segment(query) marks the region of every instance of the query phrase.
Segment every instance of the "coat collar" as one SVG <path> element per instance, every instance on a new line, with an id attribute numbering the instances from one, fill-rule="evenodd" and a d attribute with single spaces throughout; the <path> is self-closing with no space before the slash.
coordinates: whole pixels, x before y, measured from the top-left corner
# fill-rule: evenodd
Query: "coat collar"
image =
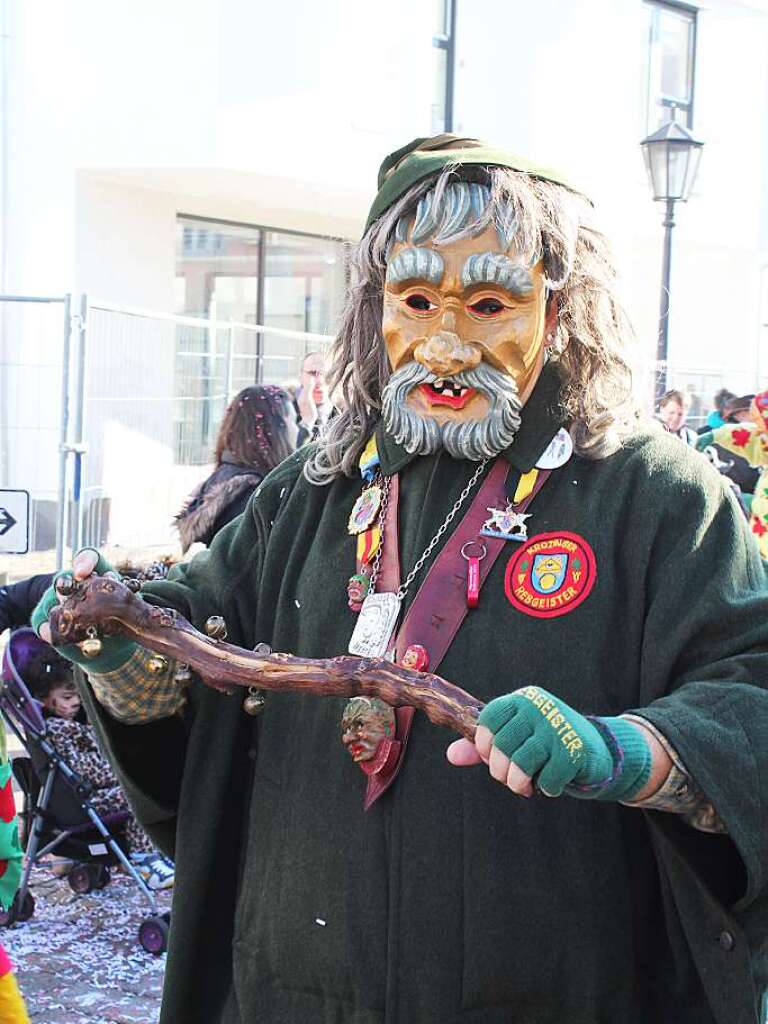
<path id="1" fill-rule="evenodd" d="M 557 431 L 567 421 L 558 400 L 562 383 L 555 364 L 546 364 L 533 392 L 522 410 L 520 428 L 511 445 L 500 454 L 522 474 L 531 470 Z M 382 472 L 387 476 L 399 472 L 416 457 L 394 441 L 380 422 L 375 431 Z"/>

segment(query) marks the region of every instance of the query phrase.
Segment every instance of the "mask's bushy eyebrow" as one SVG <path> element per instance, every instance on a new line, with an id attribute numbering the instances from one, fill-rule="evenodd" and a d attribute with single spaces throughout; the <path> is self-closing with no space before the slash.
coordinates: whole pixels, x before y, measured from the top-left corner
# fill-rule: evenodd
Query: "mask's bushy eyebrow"
<path id="1" fill-rule="evenodd" d="M 421 247 L 409 247 L 400 251 L 389 264 L 387 268 L 386 279 L 388 283 L 393 284 L 410 279 L 426 279 L 435 285 L 439 285 L 443 277 L 444 271 L 444 262 L 440 254 L 433 249 Z"/>
<path id="2" fill-rule="evenodd" d="M 533 291 L 533 278 L 528 269 L 503 254 L 491 252 L 469 255 L 462 270 L 462 283 L 465 287 L 481 283 L 498 284 L 515 296 L 524 297 Z"/>

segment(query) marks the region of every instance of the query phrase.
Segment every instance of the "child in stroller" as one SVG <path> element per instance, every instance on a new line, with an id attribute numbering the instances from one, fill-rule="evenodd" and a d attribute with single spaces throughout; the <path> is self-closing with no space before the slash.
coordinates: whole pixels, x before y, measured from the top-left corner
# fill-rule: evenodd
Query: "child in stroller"
<path id="1" fill-rule="evenodd" d="M 125 825 L 132 818 L 121 792 L 122 810 L 98 812 L 90 795 L 99 789 L 74 770 L 52 741 L 49 725 L 59 719 L 56 715 L 44 719 L 42 705 L 31 695 L 25 681 L 44 678 L 38 689 L 52 709 L 69 692 L 67 703 L 70 713 L 80 713 L 76 702 L 71 699 L 71 675 L 64 678 L 64 690 L 54 694 L 55 661 L 49 670 L 43 665 L 29 673 L 29 665 L 39 657 L 46 663 L 59 656 L 28 627 L 13 631 L 2 657 L 2 685 L 0 689 L 0 710 L 9 728 L 24 746 L 30 756 L 13 758 L 13 773 L 25 796 L 23 820 L 26 856 L 19 890 L 8 911 L 0 911 L 0 928 L 28 920 L 34 915 L 35 901 L 29 889 L 30 871 L 54 851 L 76 862 L 66 879 L 75 893 L 85 893 L 105 887 L 110 881 L 110 867 L 119 863 L 139 887 L 152 912 L 139 925 L 138 940 L 149 953 L 160 954 L 167 948 L 171 914 L 161 909 L 154 891 L 149 888 L 133 859 L 141 861 L 148 856 L 143 848 L 128 856 Z M 104 763 L 95 745 L 90 749 L 75 751 L 77 764 L 87 776 L 92 768 L 88 758 L 78 758 L 78 754 L 95 754 Z M 104 788 L 111 791 L 118 783 L 113 775 L 106 780 L 113 783 Z M 169 861 L 163 875 L 173 874 Z M 151 865 L 160 855 L 150 853 Z M 85 738 L 90 728 L 77 731 Z M 61 719 L 66 724 L 76 724 L 73 720 Z"/>
<path id="2" fill-rule="evenodd" d="M 155 850 L 152 843 L 131 812 L 124 793 L 110 765 L 97 746 L 94 731 L 85 716 L 72 673 L 72 664 L 62 657 L 51 646 L 42 645 L 26 664 L 24 677 L 31 694 L 42 706 L 49 739 L 59 754 L 74 772 L 91 785 L 90 803 L 101 816 L 123 811 L 127 815 L 123 827 L 123 833 L 131 860 L 149 888 L 156 890 L 168 888 L 174 884 L 174 870 L 172 862 Z"/>

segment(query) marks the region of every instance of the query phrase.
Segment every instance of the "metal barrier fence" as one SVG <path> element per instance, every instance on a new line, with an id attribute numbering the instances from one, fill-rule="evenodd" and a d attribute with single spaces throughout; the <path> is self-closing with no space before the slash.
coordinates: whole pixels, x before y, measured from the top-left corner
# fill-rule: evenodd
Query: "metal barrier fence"
<path id="1" fill-rule="evenodd" d="M 82 440 L 86 450 L 75 454 L 76 465 L 81 464 L 80 483 L 73 502 L 74 546 L 91 545 L 109 549 L 115 555 L 139 561 L 178 550 L 178 539 L 171 524 L 185 497 L 210 469 L 217 432 L 226 407 L 240 388 L 255 383 L 272 383 L 290 387 L 298 383 L 301 361 L 309 351 L 324 348 L 332 339 L 328 336 L 263 325 L 175 316 L 93 302 L 83 306 L 84 330 L 80 355 L 85 369 L 82 385 L 82 436 L 75 436 L 75 446 Z"/>
<path id="2" fill-rule="evenodd" d="M 144 560 L 175 552 L 179 545 L 171 523 L 186 496 L 211 468 L 216 434 L 227 404 L 241 388 L 253 383 L 297 384 L 302 358 L 310 351 L 325 349 L 331 337 L 248 323 L 199 319 L 93 302 L 82 296 L 76 309 L 69 297 L 0 296 L 0 487 L 28 490 L 32 499 L 31 545 L 28 555 L 0 555 L 0 581 L 51 571 L 67 563 L 72 551 L 88 543 L 105 548 L 114 560 Z"/>
<path id="3" fill-rule="evenodd" d="M 38 553 L 36 557 L 0 555 L 0 583 L 5 575 L 29 575 L 34 572 L 52 571 L 63 558 L 66 502 L 66 448 L 70 399 L 68 394 L 72 328 L 71 299 L 68 294 L 60 296 L 34 296 L 0 295 L 0 488 L 30 491 L 30 550 Z"/>

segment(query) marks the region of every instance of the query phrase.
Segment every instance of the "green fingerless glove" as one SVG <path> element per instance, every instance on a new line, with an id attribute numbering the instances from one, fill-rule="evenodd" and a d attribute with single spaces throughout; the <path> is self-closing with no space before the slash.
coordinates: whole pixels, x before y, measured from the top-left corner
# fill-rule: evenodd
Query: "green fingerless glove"
<path id="1" fill-rule="evenodd" d="M 577 798 L 610 800 L 630 800 L 647 782 L 651 769 L 651 752 L 642 732 L 631 723 L 619 718 L 585 717 L 544 689 L 529 686 L 491 701 L 481 712 L 478 722 L 494 734 L 494 745 L 528 775 L 538 775 L 537 785 L 547 796 L 560 796 L 564 791 Z"/>
<path id="2" fill-rule="evenodd" d="M 62 645 L 56 648 L 64 657 L 96 674 L 104 674 L 120 667 L 130 658 L 137 646 L 133 641 L 120 637 L 103 637 L 102 642 L 102 653 L 96 658 L 87 658 L 77 644 Z M 71 574 L 66 571 L 55 574 L 52 584 L 45 592 L 33 611 L 30 620 L 32 628 L 39 635 L 40 627 L 47 621 L 52 610 L 59 603 L 55 588 L 56 580 L 62 576 Z M 101 575 L 114 570 L 105 558 L 99 552 L 95 573 Z"/>

